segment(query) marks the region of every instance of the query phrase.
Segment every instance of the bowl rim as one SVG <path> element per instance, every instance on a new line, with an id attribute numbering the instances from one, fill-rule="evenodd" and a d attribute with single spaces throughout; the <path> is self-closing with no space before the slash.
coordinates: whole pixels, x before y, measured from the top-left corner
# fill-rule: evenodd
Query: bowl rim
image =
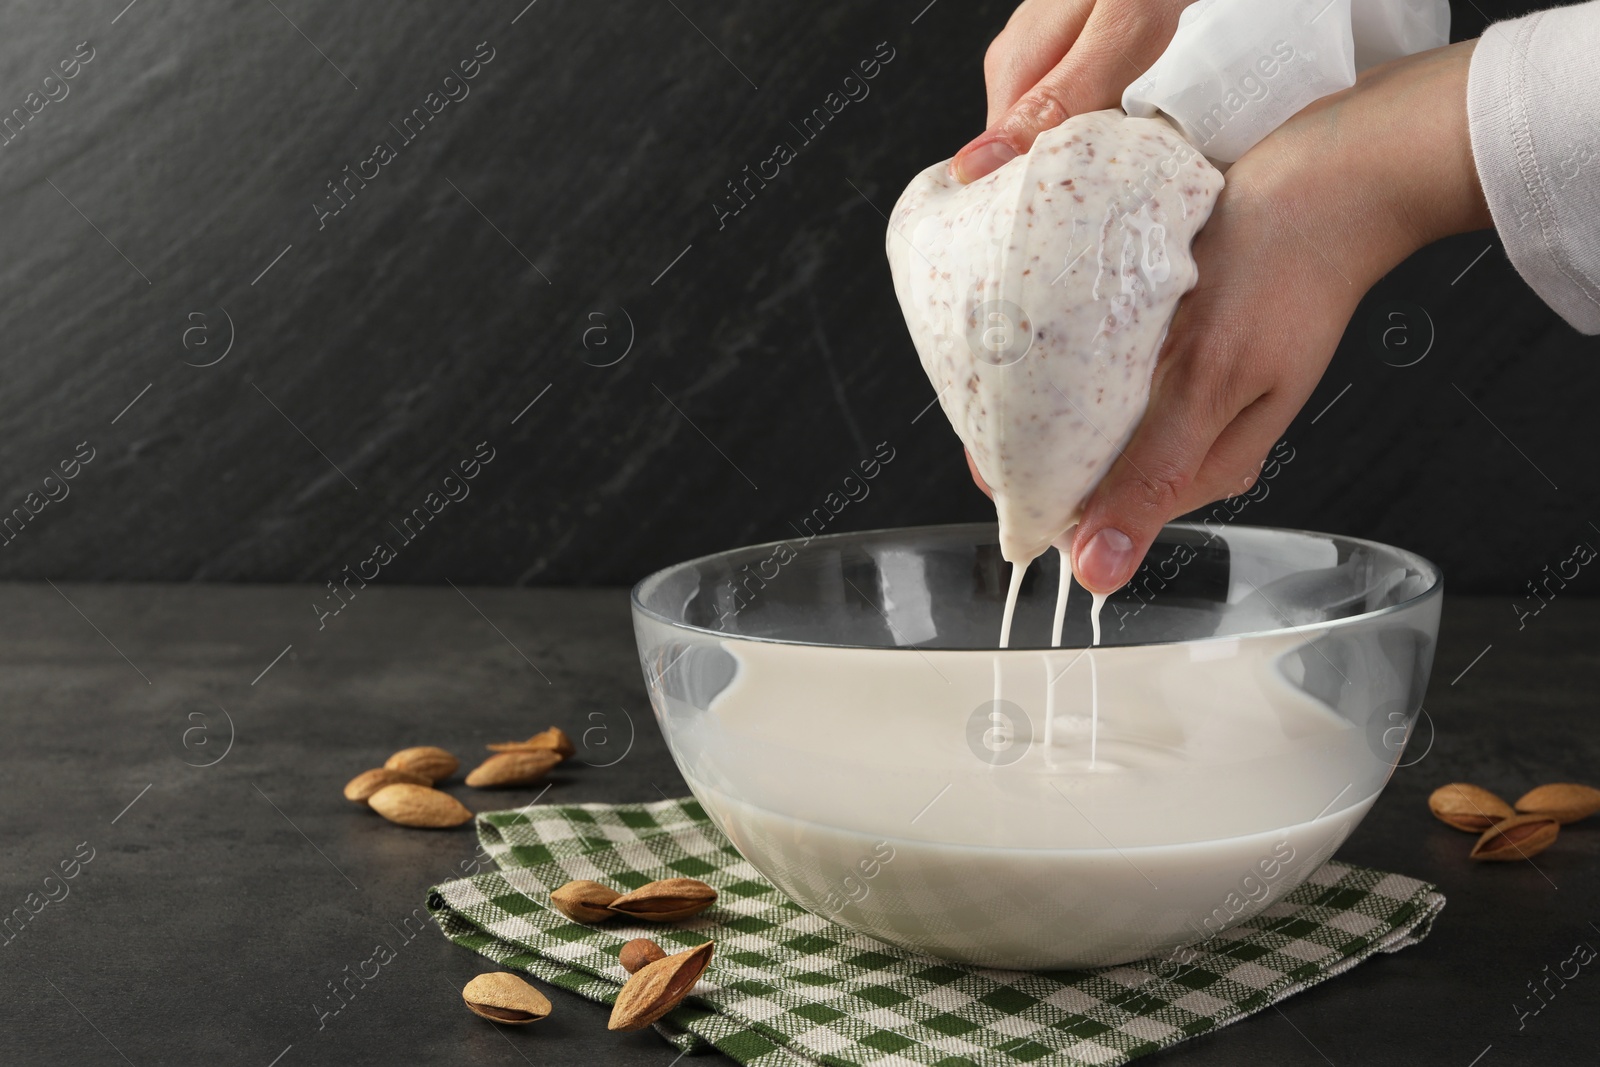
<path id="1" fill-rule="evenodd" d="M 1230 634 L 1165 641 L 1151 641 L 1099 646 L 1108 651 L 1120 648 L 1141 648 L 1259 639 L 1311 632 L 1324 632 L 1365 624 L 1390 614 L 1411 610 L 1443 595 L 1444 573 L 1438 565 L 1418 553 L 1367 538 L 1287 527 L 1238 524 L 1253 531 L 1320 537 L 1374 548 L 1403 556 L 1431 579 L 1426 589 L 1413 597 L 1382 608 L 1332 620 Z M 684 560 L 653 571 L 631 586 L 629 598 L 632 611 L 668 627 L 729 641 L 821 648 L 915 653 L 978 652 L 989 654 L 1037 654 L 1041 652 L 1070 651 L 1078 646 L 1063 646 L 1059 649 L 1024 646 L 1004 648 L 985 646 L 929 647 L 918 645 L 877 645 L 845 644 L 730 633 L 669 618 L 643 604 L 640 593 L 645 586 L 672 572 L 722 557 L 795 543 L 786 538 L 721 550 Z M 820 534 L 805 540 L 807 546 L 819 541 L 841 541 L 893 534 L 933 533 L 977 529 L 994 530 L 998 539 L 998 523 L 981 521 L 878 528 Z M 1163 525 L 1162 532 L 1172 528 L 1204 532 L 1207 528 L 1203 522 L 1175 521 Z"/>

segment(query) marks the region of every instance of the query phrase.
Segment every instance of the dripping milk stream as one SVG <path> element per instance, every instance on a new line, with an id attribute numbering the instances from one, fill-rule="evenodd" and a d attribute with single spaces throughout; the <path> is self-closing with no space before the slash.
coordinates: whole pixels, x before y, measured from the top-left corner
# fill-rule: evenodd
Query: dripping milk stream
<path id="1" fill-rule="evenodd" d="M 1060 559 L 1060 577 L 1052 628 L 1052 648 L 1060 648 L 1072 577 L 1067 551 L 1058 548 Z M 1018 598 L 1023 580 L 1032 561 L 1013 565 L 1003 612 L 999 645 L 1001 649 L 1008 648 Z M 1094 654 L 1086 649 L 1083 654 L 1088 656 L 1091 675 L 1091 718 L 1089 770 L 1095 769 L 1097 761 L 1098 719 L 1098 674 Z M 1054 703 L 1054 679 L 1050 674 L 1050 662 L 1046 658 L 1046 704 L 1044 742 L 1047 753 L 1053 743 Z M 1107 598 L 1105 594 L 1093 593 L 1091 610 L 1092 647 L 1098 647 L 1101 640 L 1101 612 Z M 996 657 L 993 662 L 993 700 L 997 710 L 1002 697 L 1001 661 Z"/>

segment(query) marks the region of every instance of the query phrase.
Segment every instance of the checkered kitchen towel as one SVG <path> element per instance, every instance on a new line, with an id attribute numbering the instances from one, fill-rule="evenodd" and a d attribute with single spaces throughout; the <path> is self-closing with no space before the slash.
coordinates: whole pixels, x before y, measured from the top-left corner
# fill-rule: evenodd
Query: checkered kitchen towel
<path id="1" fill-rule="evenodd" d="M 631 938 L 649 935 L 672 953 L 714 938 L 718 949 L 693 996 L 656 1026 L 682 1050 L 714 1046 L 741 1063 L 763 1067 L 814 1065 L 1116 1065 L 1239 1019 L 1353 966 L 1373 953 L 1398 951 L 1424 938 L 1445 900 L 1430 884 L 1330 861 L 1297 889 L 1259 916 L 1205 942 L 1187 967 L 1149 961 L 1087 971 L 1015 972 L 968 967 L 893 948 L 799 909 L 743 859 L 691 798 L 644 804 L 551 806 L 478 815 L 479 838 L 501 869 L 435 887 L 427 901 L 445 936 L 500 963 L 607 1004 L 627 977 L 616 960 L 619 948 Z M 697 877 L 719 890 L 718 904 L 685 924 L 591 927 L 572 922 L 548 906 L 549 891 L 577 877 L 631 889 L 662 877 Z"/>

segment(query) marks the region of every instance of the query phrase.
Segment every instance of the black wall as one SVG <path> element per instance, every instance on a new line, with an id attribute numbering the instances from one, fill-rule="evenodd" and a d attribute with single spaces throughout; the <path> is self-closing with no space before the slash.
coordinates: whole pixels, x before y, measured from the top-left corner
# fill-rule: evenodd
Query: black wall
<path id="1" fill-rule="evenodd" d="M 87 40 L 94 58 L 0 150 L 0 512 L 44 499 L 43 479 L 87 441 L 94 458 L 0 550 L 0 578 L 322 581 L 371 554 L 380 537 L 402 546 L 382 581 L 482 583 L 628 583 L 668 561 L 783 535 L 883 441 L 896 456 L 837 530 L 992 516 L 968 480 L 955 437 L 935 411 L 912 425 L 932 397 L 900 320 L 882 252 L 885 212 L 912 174 L 977 133 L 984 117 L 980 57 L 1011 5 L 917 0 L 896 3 L 516 0 L 494 3 L 429 0 L 56 3 L 11 4 L 0 49 L 0 114 L 23 106 L 46 74 Z M 1514 591 L 1596 529 L 1597 341 L 1578 336 L 1531 296 L 1488 233 L 1456 238 L 1416 256 L 1368 296 L 1320 390 L 1287 434 L 1296 456 L 1242 520 L 1353 533 L 1412 547 L 1444 564 L 1454 591 Z M 390 530 L 486 440 L 494 458 L 413 542 Z M 892 50 L 869 92 L 805 144 L 794 126 L 864 61 Z M 718 220 L 728 183 L 785 140 L 799 155 L 739 214 Z M 395 128 L 464 59 L 494 56 L 409 142 Z M 382 140 L 398 150 L 346 207 L 319 222 L 316 204 Z M 1482 30 L 1477 3 L 1457 7 L 1456 37 Z M 1407 322 L 1411 346 L 1386 348 L 1372 337 Z M 1523 9 L 1484 3 L 1496 18 Z"/>

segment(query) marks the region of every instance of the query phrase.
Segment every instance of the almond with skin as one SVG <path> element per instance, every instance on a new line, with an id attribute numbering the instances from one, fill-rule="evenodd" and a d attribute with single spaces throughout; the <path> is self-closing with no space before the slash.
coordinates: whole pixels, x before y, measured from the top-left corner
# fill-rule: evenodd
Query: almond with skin
<path id="1" fill-rule="evenodd" d="M 368 798 L 369 806 L 389 821 L 402 825 L 421 828 L 444 828 L 458 826 L 473 819 L 473 813 L 452 796 L 427 786 L 405 783 L 399 783 L 382 787 Z"/>
<path id="2" fill-rule="evenodd" d="M 385 768 L 406 771 L 420 775 L 435 783 L 453 775 L 459 766 L 457 758 L 444 749 L 431 746 L 421 746 L 404 749 L 393 754 L 384 764 Z"/>
<path id="3" fill-rule="evenodd" d="M 1513 816 L 1503 820 L 1484 832 L 1470 853 L 1472 859 L 1483 861 L 1514 861 L 1527 859 L 1543 851 L 1556 841 L 1559 831 L 1559 822 L 1548 815 L 1525 814 Z"/>
<path id="4" fill-rule="evenodd" d="M 462 994 L 465 1004 L 474 1014 L 498 1023 L 515 1025 L 530 1023 L 547 1017 L 552 1009 L 550 1001 L 540 992 L 518 976 L 506 971 L 478 975 L 464 987 Z"/>
<path id="5" fill-rule="evenodd" d="M 646 966 L 666 957 L 665 951 L 655 942 L 645 937 L 628 941 L 619 952 L 619 962 L 624 969 L 631 974 L 635 974 Z"/>
<path id="6" fill-rule="evenodd" d="M 569 918 L 581 923 L 599 923 L 615 918 L 617 914 L 609 909 L 609 905 L 621 895 L 611 888 L 590 880 L 574 880 L 567 883 L 550 894 L 551 903 L 556 909 Z"/>
<path id="7" fill-rule="evenodd" d="M 1463 783 L 1453 783 L 1439 787 L 1430 795 L 1428 803 L 1433 814 L 1448 825 L 1467 832 L 1482 833 L 1502 820 L 1517 814 L 1510 805 L 1493 793 L 1474 785 Z"/>
<path id="8" fill-rule="evenodd" d="M 712 887 L 695 879 L 673 878 L 652 882 L 610 902 L 610 910 L 633 918 L 664 922 L 686 919 L 702 911 L 716 901 L 717 893 Z"/>
<path id="9" fill-rule="evenodd" d="M 1563 824 L 1574 822 L 1588 817 L 1600 811 L 1600 789 L 1574 783 L 1555 783 L 1537 787 L 1516 800 L 1515 807 L 1518 812 L 1550 816 Z"/>
<path id="10" fill-rule="evenodd" d="M 523 741 L 497 743 L 486 746 L 489 750 L 497 752 L 510 752 L 536 750 L 544 750 L 556 752 L 562 759 L 570 759 L 576 752 L 576 748 L 568 736 L 558 727 L 551 727 Z"/>
<path id="11" fill-rule="evenodd" d="M 468 786 L 479 788 L 497 788 L 530 784 L 542 778 L 554 767 L 561 762 L 561 757 L 548 749 L 497 753 L 490 757 L 467 775 L 465 781 Z"/>
<path id="12" fill-rule="evenodd" d="M 401 783 L 430 786 L 431 780 L 421 775 L 410 772 L 388 768 L 376 768 L 364 772 L 351 780 L 344 788 L 344 795 L 346 799 L 365 806 L 373 793 L 387 785 Z"/>
<path id="13" fill-rule="evenodd" d="M 632 1031 L 642 1029 L 658 1020 L 679 1004 L 690 992 L 711 959 L 715 943 L 707 942 L 693 949 L 664 958 L 649 964 L 632 976 L 619 992 L 607 1028 L 614 1031 Z"/>

